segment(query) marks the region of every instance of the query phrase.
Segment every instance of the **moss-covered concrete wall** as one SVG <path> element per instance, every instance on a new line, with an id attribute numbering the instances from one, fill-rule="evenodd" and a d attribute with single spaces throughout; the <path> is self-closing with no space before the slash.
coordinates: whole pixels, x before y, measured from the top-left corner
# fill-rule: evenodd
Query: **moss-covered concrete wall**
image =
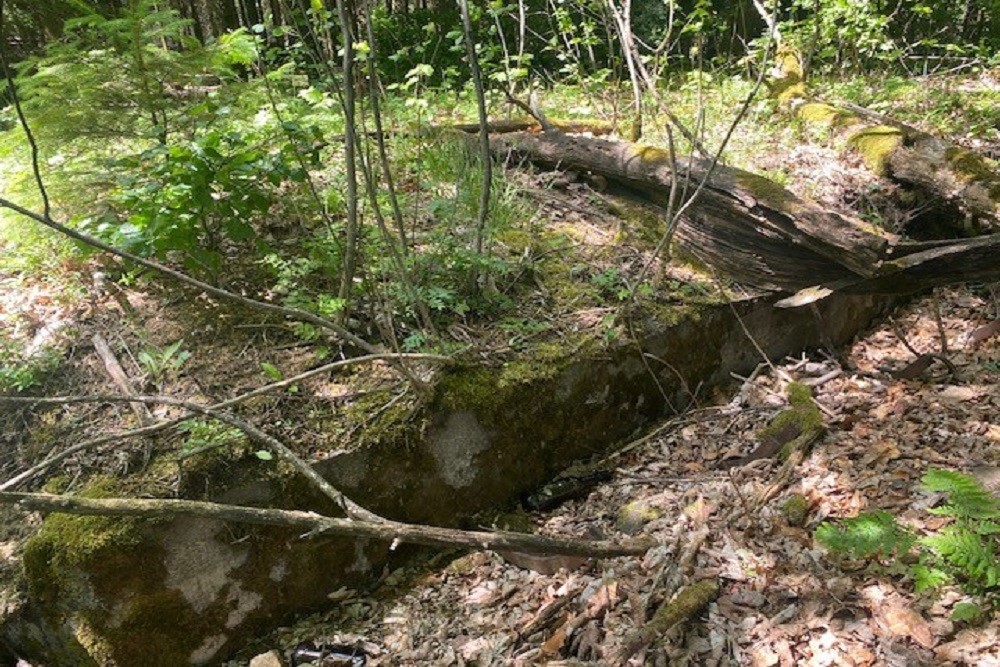
<path id="1" fill-rule="evenodd" d="M 388 429 L 362 447 L 317 463 L 317 470 L 359 502 L 394 519 L 459 526 L 476 511 L 512 503 L 579 458 L 592 457 L 690 402 L 687 389 L 726 382 L 731 371 L 747 372 L 761 360 L 738 322 L 736 314 L 772 359 L 820 343 L 818 323 L 808 311 L 780 310 L 761 300 L 737 304 L 696 306 L 669 323 L 650 314 L 634 323 L 641 341 L 583 341 L 566 348 L 551 344 L 501 368 L 467 367 L 447 370 L 419 419 L 406 428 Z M 305 540 L 292 531 L 234 526 L 192 518 L 155 523 L 53 515 L 28 546 L 25 559 L 28 588 L 24 611 L 2 629 L 7 642 L 43 664 L 144 665 L 214 664 L 265 629 L 278 625 L 285 616 L 329 604 L 327 594 L 343 586 L 357 587 L 372 580 L 391 555 L 387 544 L 330 538 Z M 250 479 L 215 498 L 220 501 L 329 510 L 301 480 L 278 476 Z M 821 303 L 827 337 L 841 343 L 865 326 L 880 307 L 872 298 L 832 296 Z M 655 379 L 640 358 L 640 347 L 656 375 Z"/>

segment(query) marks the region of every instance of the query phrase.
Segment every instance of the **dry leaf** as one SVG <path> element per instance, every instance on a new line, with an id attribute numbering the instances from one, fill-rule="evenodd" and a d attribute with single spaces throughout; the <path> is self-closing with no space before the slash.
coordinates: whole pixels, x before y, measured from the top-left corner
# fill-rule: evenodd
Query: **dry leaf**
<path id="1" fill-rule="evenodd" d="M 920 614 L 912 609 L 901 604 L 891 603 L 878 609 L 876 617 L 880 627 L 897 637 L 910 638 L 925 649 L 934 646 L 935 639 L 929 624 Z"/>

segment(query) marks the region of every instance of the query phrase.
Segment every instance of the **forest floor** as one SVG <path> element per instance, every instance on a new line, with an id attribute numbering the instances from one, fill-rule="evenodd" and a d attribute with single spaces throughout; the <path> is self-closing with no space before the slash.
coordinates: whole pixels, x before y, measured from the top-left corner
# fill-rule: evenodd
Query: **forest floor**
<path id="1" fill-rule="evenodd" d="M 583 563 L 562 559 L 534 560 L 491 553 L 445 554 L 426 565 L 386 573 L 377 592 L 344 589 L 331 597 L 331 610 L 275 632 L 230 665 L 242 665 L 260 651 L 288 652 L 304 642 L 365 647 L 369 665 L 473 665 L 607 663 L 628 636 L 677 591 L 704 578 L 721 579 L 722 592 L 704 614 L 679 625 L 631 663 L 658 665 L 1000 665 L 1000 625 L 951 621 L 952 610 L 967 598 L 955 589 L 938 596 L 913 594 L 912 582 L 874 564 L 844 563 L 817 545 L 812 533 L 823 521 L 884 508 L 917 532 L 939 529 L 944 520 L 927 512 L 941 497 L 921 490 L 920 478 L 934 466 L 975 473 L 988 482 L 1000 476 L 1000 336 L 1000 295 L 980 285 L 942 290 L 900 308 L 893 316 L 907 344 L 884 321 L 842 352 L 848 365 L 822 355 L 771 361 L 750 378 L 736 380 L 737 393 L 668 421 L 616 457 L 614 480 L 550 513 L 529 515 L 538 532 L 594 538 L 651 537 L 658 544 L 644 556 Z M 224 313 L 210 300 L 148 286 L 89 285 L 90 266 L 72 268 L 86 285 L 74 288 L 11 271 L 0 273 L 0 326 L 39 347 L 56 341 L 69 358 L 52 391 L 92 393 L 108 387 L 107 374 L 90 348 L 91 335 L 99 333 L 124 352 L 122 360 L 143 391 L 170 393 L 198 400 L 240 392 L 274 379 L 272 368 L 288 376 L 318 363 L 310 346 L 253 313 Z M 828 207 L 898 228 L 907 218 L 891 202 L 891 185 L 873 178 L 857 157 L 846 156 L 834 145 L 775 136 L 772 142 L 755 143 L 754 160 L 742 167 L 779 177 L 787 187 Z M 751 501 L 772 479 L 779 464 L 768 458 L 723 471 L 724 465 L 755 450 L 764 427 L 787 405 L 784 388 L 790 379 L 812 384 L 829 432 L 775 497 L 757 509 Z M 261 423 L 286 425 L 285 433 L 304 455 L 322 456 L 335 442 L 309 421 L 372 389 L 339 378 L 257 404 L 253 417 Z M 608 225 L 617 207 L 583 183 L 569 183 L 565 198 L 540 176 L 521 176 L 540 202 L 546 224 L 570 226 L 596 247 L 616 242 L 622 230 Z M 45 446 L 115 429 L 133 418 L 125 407 L 61 409 L 31 426 Z M 122 475 L 149 462 L 147 445 L 109 448 L 75 458 L 60 472 L 71 491 L 93 470 Z M 906 380 L 897 375 L 921 353 L 941 351 L 942 330 L 956 375 L 940 362 Z M 591 281 L 609 268 L 625 276 L 643 263 L 631 255 L 615 264 L 597 250 L 586 256 Z M 510 332 L 497 326 L 449 331 L 460 342 L 486 340 L 493 348 L 512 339 Z M 188 431 L 158 444 L 182 450 L 219 433 Z M 0 440 L 21 441 L 28 422 L 9 420 L 0 425 Z M 575 312 L 595 328 L 616 304 Z M 795 495 L 805 499 L 804 516 L 790 521 L 786 502 Z M 676 285 L 695 285 L 683 267 L 668 267 Z M 5 473 L 13 473 L 22 461 L 8 454 L 0 463 Z M 164 356 L 177 340 L 190 358 Z M 164 492 L 171 493 L 177 480 L 165 479 Z M 14 558 L 0 541 L 0 555 Z M 19 453 L 29 459 L 44 451 Z"/>
<path id="2" fill-rule="evenodd" d="M 703 615 L 677 627 L 628 664 L 669 665 L 853 665 L 1000 665 L 1000 623 L 977 625 L 950 619 L 955 605 L 969 598 L 956 589 L 915 596 L 911 582 L 876 563 L 844 563 L 817 545 L 812 532 L 821 522 L 880 508 L 891 513 L 917 533 L 941 527 L 945 520 L 927 512 L 941 497 L 922 490 L 920 480 L 930 467 L 972 472 L 989 485 L 1000 477 L 1000 346 L 995 338 L 998 294 L 965 287 L 940 291 L 903 307 L 887 322 L 860 337 L 844 354 L 852 369 L 824 356 L 787 358 L 747 379 L 730 403 L 696 409 L 663 425 L 619 456 L 614 480 L 551 513 L 532 515 L 540 533 L 617 539 L 627 534 L 650 536 L 659 544 L 643 557 L 588 562 L 554 559 L 529 562 L 492 553 L 465 554 L 445 566 L 391 572 L 376 596 L 342 589 L 336 609 L 278 632 L 271 640 L 286 651 L 305 641 L 365 647 L 369 665 L 501 665 L 605 663 L 623 646 L 623 640 L 680 588 L 709 577 L 723 581 L 721 594 Z M 760 508 L 751 501 L 772 480 L 779 463 L 767 458 L 722 473 L 719 464 L 754 450 L 759 433 L 786 404 L 783 386 L 791 379 L 812 385 L 829 430 L 781 492 Z M 936 307 L 957 376 L 938 363 L 911 380 L 896 377 L 915 358 L 893 329 L 920 353 L 941 351 Z M 806 516 L 790 520 L 787 502 L 794 496 L 806 499 Z"/>

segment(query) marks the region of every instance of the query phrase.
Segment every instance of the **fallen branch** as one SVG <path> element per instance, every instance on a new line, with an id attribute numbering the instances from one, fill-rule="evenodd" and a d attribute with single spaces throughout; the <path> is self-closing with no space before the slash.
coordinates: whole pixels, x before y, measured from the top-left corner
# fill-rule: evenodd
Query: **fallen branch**
<path id="1" fill-rule="evenodd" d="M 206 415 L 241 430 L 254 442 L 275 452 L 305 477 L 318 489 L 344 511 L 348 517 L 379 523 L 387 520 L 357 504 L 332 485 L 281 441 L 246 421 L 226 412 L 188 401 L 164 396 L 126 396 L 98 395 L 96 396 L 32 397 L 0 397 L 0 402 L 57 405 L 77 403 L 110 402 L 114 403 L 131 402 L 171 405 L 183 408 L 191 412 Z"/>
<path id="2" fill-rule="evenodd" d="M 121 393 L 127 396 L 136 396 L 138 393 L 133 386 L 129 378 L 115 356 L 106 340 L 99 333 L 91 337 L 95 350 L 102 361 L 108 374 Z M 147 405 L 140 403 L 131 403 L 130 406 L 138 419 L 140 424 L 144 426 L 149 426 L 155 421 Z"/>
<path id="3" fill-rule="evenodd" d="M 98 499 L 38 493 L 0 492 L 0 503 L 13 504 L 28 510 L 86 515 L 149 518 L 172 518 L 183 515 L 223 521 L 291 528 L 307 531 L 308 537 L 332 534 L 438 547 L 489 550 L 503 549 L 523 552 L 599 558 L 642 554 L 653 545 L 649 540 L 636 540 L 624 542 L 579 540 L 500 531 L 495 532 L 469 531 L 429 526 L 421 526 L 390 521 L 376 522 L 344 518 L 335 518 L 308 511 L 249 507 L 188 500 L 162 499 Z"/>
<path id="4" fill-rule="evenodd" d="M 335 335 L 344 341 L 371 354 L 381 354 L 383 350 L 351 332 L 345 327 L 307 311 L 296 308 L 287 307 L 250 298 L 206 283 L 158 262 L 138 256 L 105 243 L 97 238 L 73 229 L 54 220 L 48 214 L 39 214 L 23 207 L 7 199 L 0 197 L 0 207 L 7 208 L 33 220 L 70 238 L 118 257 L 166 275 L 213 296 L 232 301 L 257 309 L 278 314 L 289 319 L 312 324 Z M 426 390 L 426 383 L 419 379 L 403 364 L 390 359 L 390 364 L 413 384 L 419 390 Z"/>
<path id="5" fill-rule="evenodd" d="M 613 664 L 622 666 L 635 654 L 652 644 L 671 628 L 679 623 L 694 618 L 716 598 L 720 591 L 720 583 L 714 579 L 705 579 L 684 589 L 670 602 L 664 604 L 658 609 L 653 618 L 642 627 L 629 635 L 614 659 Z"/>
<path id="6" fill-rule="evenodd" d="M 115 434 L 110 434 L 75 444 L 50 456 L 0 485 L 0 491 L 7 491 L 20 485 L 76 453 L 112 442 L 153 435 L 174 427 L 192 418 L 194 413 L 188 415 L 158 422 L 139 428 Z M 293 385 L 311 377 L 342 367 L 358 363 L 400 357 L 409 360 L 449 361 L 451 358 L 430 354 L 384 353 L 357 357 L 330 363 L 274 383 L 269 384 L 207 407 L 213 410 L 222 410 L 246 401 Z"/>

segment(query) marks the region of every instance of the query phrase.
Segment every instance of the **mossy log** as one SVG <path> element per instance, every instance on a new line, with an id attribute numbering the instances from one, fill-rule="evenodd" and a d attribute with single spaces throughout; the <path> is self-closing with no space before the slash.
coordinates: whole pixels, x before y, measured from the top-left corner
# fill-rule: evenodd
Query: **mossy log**
<path id="1" fill-rule="evenodd" d="M 1000 247 L 1000 234 L 958 241 L 910 242 L 855 218 L 828 211 L 813 202 L 800 198 L 773 181 L 749 172 L 704 161 L 679 159 L 673 164 L 665 151 L 628 143 L 551 133 L 539 134 L 519 133 L 491 137 L 491 144 L 496 154 L 532 162 L 544 167 L 568 169 L 601 175 L 608 183 L 638 195 L 655 206 L 666 207 L 675 170 L 687 179 L 680 185 L 689 195 L 705 183 L 678 223 L 674 239 L 685 250 L 711 266 L 745 284 L 774 291 L 800 291 L 820 285 L 827 288 L 821 296 L 832 291 L 880 294 L 906 294 L 926 288 L 970 280 L 1000 280 L 1000 262 L 995 261 Z"/>
<path id="2" fill-rule="evenodd" d="M 678 160 L 676 167 L 679 174 L 690 174 L 689 192 L 705 179 L 705 186 L 678 226 L 675 239 L 687 250 L 709 264 L 751 285 L 772 290 L 796 290 L 821 282 L 874 276 L 874 268 L 894 238 L 865 223 L 833 213 L 797 196 L 772 181 L 752 173 L 699 160 Z M 665 150 L 621 142 L 561 135 L 517 133 L 491 138 L 495 151 L 528 159 L 537 164 L 598 174 L 612 183 L 636 193 L 655 205 L 667 206 L 673 174 L 670 157 Z"/>
<path id="3" fill-rule="evenodd" d="M 1000 233 L 1000 170 L 994 162 L 969 150 L 891 118 L 851 104 L 835 105 L 809 100 L 795 105 L 796 115 L 807 122 L 827 124 L 839 134 L 847 133 L 846 144 L 860 154 L 865 163 L 873 172 L 920 194 L 924 199 L 946 205 L 946 214 L 937 216 L 937 223 L 962 235 Z"/>
<path id="4" fill-rule="evenodd" d="M 847 135 L 846 144 L 856 150 L 874 172 L 921 194 L 928 200 L 945 204 L 951 207 L 937 222 L 961 235 L 1000 233 L 1000 170 L 995 162 L 966 149 L 884 115 L 849 103 L 833 104 L 813 98 L 807 90 L 801 52 L 782 43 L 778 48 L 777 63 L 778 78 L 768 83 L 771 94 L 781 105 L 794 110 L 795 115 L 806 122 L 827 124 L 835 133 Z"/>

